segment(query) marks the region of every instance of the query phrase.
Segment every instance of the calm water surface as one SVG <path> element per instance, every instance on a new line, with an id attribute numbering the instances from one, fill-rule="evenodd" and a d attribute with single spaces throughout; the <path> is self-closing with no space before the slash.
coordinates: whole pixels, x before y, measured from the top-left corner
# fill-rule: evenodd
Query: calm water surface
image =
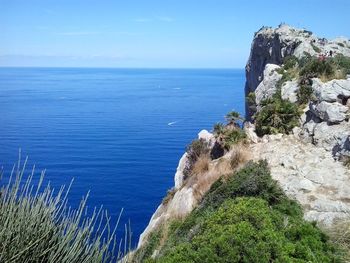
<path id="1" fill-rule="evenodd" d="M 68 184 L 74 177 L 74 182 L 69 198 L 71 206 L 76 206 L 84 195 L 90 190 L 89 207 L 104 205 L 115 219 L 124 207 L 123 223 L 130 219 L 134 243 L 147 224 L 151 216 L 169 188 L 173 186 L 173 178 L 177 165 L 186 145 L 194 138 L 201 129 L 211 129 L 215 122 L 223 121 L 225 113 L 233 109 L 244 113 L 244 97 L 243 90 L 245 78 L 243 70 L 229 70 L 127 69 L 4 68 L 0 68 L 0 164 L 8 174 L 18 156 L 18 149 L 22 148 L 22 155 L 28 155 L 30 159 L 29 166 L 36 164 L 37 171 L 46 169 L 46 178 L 56 187 L 63 184 Z"/>

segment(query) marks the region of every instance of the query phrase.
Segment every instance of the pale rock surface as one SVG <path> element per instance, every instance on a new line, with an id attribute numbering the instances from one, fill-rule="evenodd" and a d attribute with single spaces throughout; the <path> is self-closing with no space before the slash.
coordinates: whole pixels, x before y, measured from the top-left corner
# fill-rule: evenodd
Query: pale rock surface
<path id="1" fill-rule="evenodd" d="M 345 97 L 349 98 L 350 96 L 350 79 L 336 79 L 323 83 L 320 79 L 316 78 L 312 78 L 312 88 L 316 97 L 318 101 L 334 102 L 339 101 L 340 97 Z"/>
<path id="2" fill-rule="evenodd" d="M 291 80 L 293 81 L 288 81 L 284 82 L 281 88 L 281 95 L 282 99 L 288 100 L 293 103 L 297 102 L 297 92 L 299 88 L 298 83 L 296 80 Z"/>
<path id="3" fill-rule="evenodd" d="M 180 159 L 178 166 L 176 170 L 175 177 L 174 176 L 175 185 L 175 189 L 179 189 L 182 186 L 184 178 L 184 173 L 183 173 L 186 166 L 188 162 L 188 154 L 185 152 Z"/>
<path id="4" fill-rule="evenodd" d="M 324 101 L 319 102 L 321 103 L 311 104 L 310 109 L 316 116 L 322 120 L 333 124 L 335 123 L 339 123 L 345 120 L 346 116 L 347 111 L 348 112 L 349 108 L 337 102 L 331 103 Z"/>
<path id="5" fill-rule="evenodd" d="M 264 71 L 264 79 L 255 90 L 256 100 L 256 105 L 260 105 L 261 101 L 271 97 L 276 91 L 276 84 L 282 77 L 283 76 L 276 71 L 280 68 L 280 66 L 272 64 L 267 64 Z"/>
<path id="6" fill-rule="evenodd" d="M 255 125 L 249 122 L 245 122 L 243 128 L 247 137 L 248 141 L 254 143 L 258 143 L 260 139 L 259 138 L 255 132 Z"/>
<path id="7" fill-rule="evenodd" d="M 255 160 L 266 159 L 270 165 L 272 177 L 277 180 L 288 196 L 297 200 L 303 207 L 305 211 L 305 219 L 312 221 L 316 221 L 322 225 L 330 226 L 336 219 L 340 219 L 347 218 L 350 212 L 350 171 L 339 162 L 335 161 L 331 153 L 322 148 L 320 148 L 308 143 L 304 143 L 297 139 L 292 135 L 284 135 L 281 139 L 279 135 L 275 140 L 272 136 L 266 141 L 251 145 L 251 152 Z"/>

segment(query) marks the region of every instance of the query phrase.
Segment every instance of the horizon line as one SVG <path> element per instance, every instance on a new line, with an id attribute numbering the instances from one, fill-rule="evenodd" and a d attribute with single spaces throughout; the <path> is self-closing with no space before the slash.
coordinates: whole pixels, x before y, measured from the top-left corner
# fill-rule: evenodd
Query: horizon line
<path id="1" fill-rule="evenodd" d="M 55 68 L 60 69 L 58 68 L 75 69 L 201 69 L 220 70 L 241 70 L 246 68 L 244 67 L 241 68 L 237 67 L 101 67 L 95 66 L 97 67 L 85 66 L 0 66 L 0 70 L 2 68 L 39 68 L 37 69 Z"/>

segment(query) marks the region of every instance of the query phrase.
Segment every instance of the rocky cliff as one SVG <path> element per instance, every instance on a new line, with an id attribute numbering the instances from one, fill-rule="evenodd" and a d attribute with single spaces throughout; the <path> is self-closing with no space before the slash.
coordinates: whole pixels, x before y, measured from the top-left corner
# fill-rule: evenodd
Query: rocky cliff
<path id="1" fill-rule="evenodd" d="M 312 32 L 302 29 L 294 28 L 282 23 L 278 28 L 264 27 L 255 33 L 251 48 L 250 55 L 246 67 L 246 74 L 245 95 L 247 96 L 250 92 L 254 92 L 260 83 L 264 78 L 264 71 L 267 64 L 281 65 L 284 58 L 293 55 L 300 58 L 307 54 L 314 56 L 321 54 L 328 54 L 331 50 L 334 54 L 341 53 L 350 57 L 349 41 L 347 38 L 340 37 L 333 40 L 329 40 L 315 36 Z M 246 117 L 249 121 L 252 117 L 252 113 L 249 109 L 248 105 L 246 105 Z"/>
<path id="2" fill-rule="evenodd" d="M 350 75 L 350 41 L 345 38 L 338 38 L 332 41 L 317 37 L 309 31 L 294 28 L 287 25 L 281 25 L 276 29 L 264 27 L 255 33 L 248 62 L 246 68 L 246 77 L 245 94 L 253 94 L 254 113 L 251 109 L 251 105 L 247 104 L 247 118 L 254 121 L 245 123 L 244 128 L 247 143 L 243 147 L 239 144 L 208 160 L 206 169 L 197 171 L 194 176 L 187 178 L 186 173 L 191 160 L 187 152 L 181 158 L 175 177 L 175 185 L 152 217 L 149 224 L 140 238 L 138 248 L 142 247 L 151 233 L 172 220 L 186 217 L 200 202 L 203 196 L 218 179 L 239 169 L 250 160 L 267 160 L 273 179 L 277 180 L 287 196 L 298 201 L 304 209 L 304 219 L 317 222 L 322 226 L 330 226 L 338 220 L 349 219 L 350 211 L 350 169 L 344 165 L 350 161 Z M 296 122 L 282 133 L 275 127 L 268 129 L 272 134 L 257 134 L 256 123 L 259 117 L 252 115 L 262 113 L 271 104 L 277 116 L 264 116 L 268 119 L 274 118 L 271 125 L 284 125 L 278 115 L 292 115 L 283 112 L 283 107 L 297 109 Z M 198 138 L 206 143 L 212 152 L 223 140 L 219 126 L 214 135 L 206 131 L 201 131 Z M 232 160 L 240 165 L 232 165 Z M 152 256 L 158 255 L 156 249 Z M 317 63 L 321 63 L 321 72 Z"/>

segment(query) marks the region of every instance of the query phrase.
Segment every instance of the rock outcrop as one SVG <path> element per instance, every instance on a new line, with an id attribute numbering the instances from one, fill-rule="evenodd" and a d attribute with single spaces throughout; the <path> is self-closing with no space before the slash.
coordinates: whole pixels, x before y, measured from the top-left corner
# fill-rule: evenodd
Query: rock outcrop
<path id="1" fill-rule="evenodd" d="M 246 67 L 246 74 L 245 95 L 255 91 L 260 83 L 264 78 L 264 71 L 267 64 L 282 65 L 284 57 L 293 55 L 299 58 L 303 57 L 306 54 L 313 56 L 320 54 L 328 54 L 331 52 L 334 54 L 340 53 L 350 57 L 350 41 L 345 38 L 337 38 L 333 40 L 329 40 L 315 36 L 312 32 L 302 29 L 297 29 L 282 23 L 278 28 L 262 27 L 259 31 L 255 33 L 251 48 L 250 55 Z M 249 111 L 249 105 L 246 103 L 246 116 L 247 120 L 250 120 L 252 116 L 252 112 Z"/>
<path id="2" fill-rule="evenodd" d="M 306 220 L 316 221 L 323 225 L 330 226 L 337 219 L 348 218 L 350 211 L 350 170 L 342 165 L 342 163 L 334 160 L 332 153 L 324 149 L 309 143 L 305 143 L 293 135 L 281 135 L 266 136 L 258 143 L 250 145 L 254 160 L 266 159 L 270 167 L 272 177 L 278 181 L 288 196 L 298 201 L 303 207 L 305 212 L 304 216 Z"/>

